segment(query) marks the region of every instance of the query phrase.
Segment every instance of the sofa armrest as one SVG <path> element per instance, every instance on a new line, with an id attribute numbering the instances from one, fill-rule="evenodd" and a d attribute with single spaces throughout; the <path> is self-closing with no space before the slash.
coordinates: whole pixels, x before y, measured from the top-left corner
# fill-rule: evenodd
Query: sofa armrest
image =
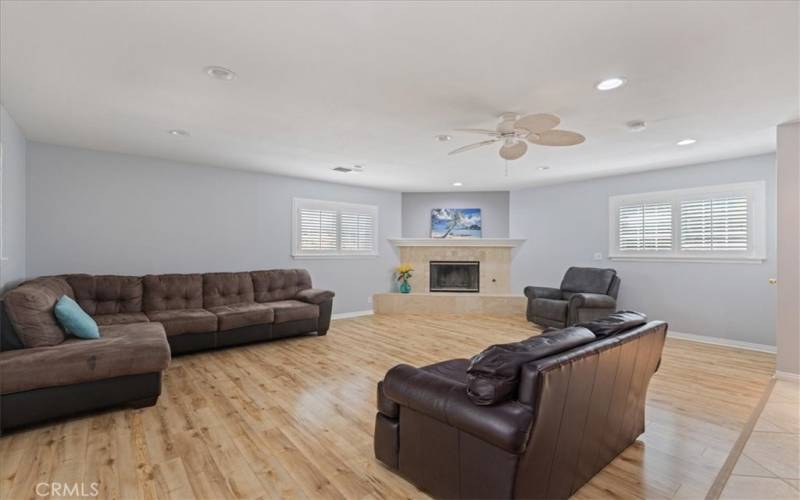
<path id="1" fill-rule="evenodd" d="M 518 454 L 524 452 L 528 435 L 532 422 L 532 412 L 530 408 L 515 401 L 511 401 L 491 406 L 477 406 L 467 397 L 466 385 L 408 365 L 398 365 L 388 371 L 382 387 L 387 397 L 401 405 L 412 409 L 439 421 L 457 428 L 502 449 Z"/>
<path id="2" fill-rule="evenodd" d="M 332 299 L 336 294 L 332 291 L 312 288 L 303 290 L 297 293 L 295 299 L 309 303 L 318 305 L 324 302 Z"/>
<path id="3" fill-rule="evenodd" d="M 569 306 L 571 308 L 616 308 L 616 301 L 613 297 L 603 294 L 581 293 L 576 293 L 570 297 Z"/>
<path id="4" fill-rule="evenodd" d="M 554 299 L 558 300 L 562 299 L 562 292 L 560 289 L 548 287 L 528 286 L 524 288 L 524 293 L 528 298 L 533 299 L 541 298 L 546 299 Z"/>

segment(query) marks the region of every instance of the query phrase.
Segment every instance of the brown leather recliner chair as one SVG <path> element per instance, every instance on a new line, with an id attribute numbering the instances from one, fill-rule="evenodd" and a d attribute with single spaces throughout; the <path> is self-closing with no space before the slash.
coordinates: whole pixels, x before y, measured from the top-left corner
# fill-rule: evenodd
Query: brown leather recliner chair
<path id="1" fill-rule="evenodd" d="M 527 320 L 545 326 L 560 328 L 606 316 L 616 310 L 617 306 L 616 302 L 621 282 L 614 269 L 571 267 L 566 271 L 559 288 L 532 286 L 525 287 L 524 293 L 528 299 Z"/>
<path id="2" fill-rule="evenodd" d="M 524 364 L 521 368 L 518 393 L 513 399 L 489 406 L 478 406 L 467 395 L 467 359 L 456 359 L 421 368 L 399 365 L 391 369 L 378 387 L 378 410 L 375 429 L 375 452 L 378 459 L 422 489 L 438 498 L 566 498 L 576 491 L 633 442 L 644 430 L 646 393 L 649 381 L 659 364 L 667 329 L 666 322 L 654 321 L 644 325 Z"/>

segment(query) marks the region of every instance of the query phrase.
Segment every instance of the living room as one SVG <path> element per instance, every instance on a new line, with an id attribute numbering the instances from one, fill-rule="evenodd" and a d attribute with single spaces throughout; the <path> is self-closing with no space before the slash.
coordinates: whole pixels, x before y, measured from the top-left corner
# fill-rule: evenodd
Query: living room
<path id="1" fill-rule="evenodd" d="M 798 498 L 800 494 L 800 7 L 797 1 L 679 2 L 74 2 L 0 0 L 0 499 L 37 498 Z"/>

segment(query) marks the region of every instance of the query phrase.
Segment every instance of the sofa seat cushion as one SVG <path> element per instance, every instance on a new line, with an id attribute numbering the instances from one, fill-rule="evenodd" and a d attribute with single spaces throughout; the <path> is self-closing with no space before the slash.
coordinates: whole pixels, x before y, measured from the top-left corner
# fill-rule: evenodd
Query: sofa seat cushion
<path id="1" fill-rule="evenodd" d="M 55 304 L 63 295 L 75 299 L 72 289 L 64 279 L 52 277 L 53 278 L 39 278 L 25 283 L 5 294 L 4 299 L 5 309 L 19 339 L 25 347 L 31 348 L 58 345 L 65 340 L 65 332 L 58 322 L 54 313 Z"/>
<path id="2" fill-rule="evenodd" d="M 209 308 L 208 310 L 216 315 L 218 319 L 218 327 L 220 331 L 229 330 L 242 327 L 263 324 L 272 324 L 275 318 L 275 310 L 267 304 L 251 303 L 243 303 L 239 304 L 223 305 Z"/>
<path id="3" fill-rule="evenodd" d="M 285 300 L 279 301 L 264 303 L 274 309 L 275 315 L 274 321 L 276 324 L 299 320 L 316 319 L 319 317 L 319 306 L 295 300 Z"/>
<path id="4" fill-rule="evenodd" d="M 546 318 L 554 321 L 565 322 L 567 317 L 568 301 L 564 300 L 546 299 L 534 299 L 532 307 L 535 316 Z"/>
<path id="5" fill-rule="evenodd" d="M 467 384 L 467 371 L 470 361 L 467 359 L 453 359 L 422 367 L 421 370 L 428 372 L 458 383 Z"/>
<path id="6" fill-rule="evenodd" d="M 166 369 L 170 360 L 170 351 L 163 327 L 157 323 L 136 323 L 132 324 L 104 326 L 100 328 L 101 338 L 91 340 L 69 339 L 58 345 L 10 351 L 0 353 L 0 393 L 6 394 L 42 388 L 75 384 L 123 376 L 158 372 Z"/>
<path id="7" fill-rule="evenodd" d="M 125 324 L 136 323 L 146 323 L 150 321 L 146 314 L 141 312 L 137 312 L 133 313 L 127 313 L 105 314 L 92 316 L 99 326 L 105 326 Z"/>
<path id="8" fill-rule="evenodd" d="M 146 313 L 151 322 L 158 322 L 162 324 L 167 336 L 179 335 L 187 333 L 204 333 L 217 331 L 217 316 L 213 313 L 203 309 L 180 309 L 176 310 L 152 311 Z"/>

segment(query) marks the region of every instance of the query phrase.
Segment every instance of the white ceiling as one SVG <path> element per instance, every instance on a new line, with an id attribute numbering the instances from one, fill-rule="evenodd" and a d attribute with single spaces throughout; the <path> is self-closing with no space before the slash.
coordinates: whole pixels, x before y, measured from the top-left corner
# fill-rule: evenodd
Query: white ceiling
<path id="1" fill-rule="evenodd" d="M 774 151 L 775 124 L 799 118 L 798 2 L 465 2 L 286 3 L 270 2 L 1 2 L 0 98 L 30 140 L 408 191 L 453 190 L 453 181 L 464 182 L 463 190 L 499 190 Z M 450 157 L 446 153 L 477 138 L 448 131 L 462 127 L 494 127 L 496 116 L 505 111 L 557 113 L 564 128 L 584 133 L 588 141 L 571 149 L 531 146 L 526 156 L 511 163 L 507 178 L 495 146 Z M 210 79 L 201 69 L 209 64 L 232 68 L 240 77 L 231 83 Z M 616 74 L 628 77 L 628 85 L 615 91 L 598 92 L 593 83 Z M 365 173 L 339 174 L 330 170 L 334 165 L 366 164 Z M 639 134 L 626 131 L 625 122 L 646 119 L 649 128 Z M 675 142 L 687 136 L 699 140 L 693 147 L 675 147 Z M 167 135 L 172 128 L 188 129 L 190 138 Z M 451 142 L 435 142 L 435 134 L 453 134 Z"/>

